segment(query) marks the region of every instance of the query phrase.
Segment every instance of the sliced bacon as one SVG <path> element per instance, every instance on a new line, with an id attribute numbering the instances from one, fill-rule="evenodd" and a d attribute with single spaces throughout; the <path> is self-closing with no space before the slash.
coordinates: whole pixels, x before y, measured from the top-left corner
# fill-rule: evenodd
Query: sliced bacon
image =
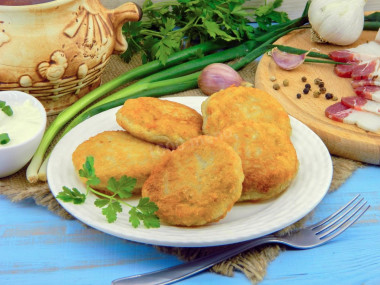
<path id="1" fill-rule="evenodd" d="M 343 122 L 346 117 L 350 115 L 350 114 L 353 110 L 349 107 L 346 106 L 339 102 L 338 102 L 326 108 L 325 113 L 326 117 L 328 117 L 328 118 L 339 122 Z"/>
<path id="2" fill-rule="evenodd" d="M 351 77 L 355 80 L 365 79 L 369 79 L 370 80 L 378 78 L 380 73 L 380 58 L 373 60 L 364 62 L 360 64 L 358 64 L 353 68 Z"/>
<path id="3" fill-rule="evenodd" d="M 375 132 L 380 131 L 380 116 L 369 112 L 359 111 L 344 105 L 340 102 L 338 102 L 326 108 L 325 113 L 326 117 L 339 122 L 344 122 L 342 123 L 357 125 L 358 127 L 368 131 Z"/>
<path id="4" fill-rule="evenodd" d="M 342 65 L 340 64 L 335 66 L 334 68 L 334 72 L 340 77 L 347 78 L 351 78 L 352 74 L 353 71 L 357 64 L 351 61 L 349 65 Z"/>
<path id="5" fill-rule="evenodd" d="M 380 86 L 380 78 L 376 78 L 378 79 L 374 79 L 370 80 L 371 79 L 354 80 L 351 83 L 352 86 L 355 90 L 357 87 L 366 86 Z"/>
<path id="6" fill-rule="evenodd" d="M 356 55 L 348 50 L 336 50 L 338 51 L 333 51 L 328 54 L 331 59 L 338 62 L 356 62 L 357 60 Z"/>
<path id="7" fill-rule="evenodd" d="M 338 76 L 347 78 L 351 77 L 355 80 L 368 79 L 376 79 L 380 73 L 379 69 L 380 61 L 380 43 L 374 41 L 370 41 L 372 42 L 365 43 L 354 48 L 333 51 L 329 53 L 329 57 L 333 60 L 339 62 L 350 63 L 350 65 L 336 65 L 334 71 Z"/>
<path id="8" fill-rule="evenodd" d="M 342 62 L 359 62 L 372 60 L 378 58 L 380 58 L 380 43 L 379 43 L 375 41 L 371 41 L 367 43 L 365 43 L 354 48 L 347 49 L 334 51 L 329 53 L 330 58 L 335 61 Z"/>
<path id="9" fill-rule="evenodd" d="M 352 96 L 348 97 L 344 97 L 341 99 L 341 103 L 346 106 L 354 109 L 357 110 L 370 112 L 375 114 L 380 115 L 380 102 L 377 102 L 370 100 L 357 96 Z"/>
<path id="10" fill-rule="evenodd" d="M 364 98 L 378 102 L 380 102 L 380 86 L 361 86 L 354 89 L 354 90 L 357 95 Z"/>
<path id="11" fill-rule="evenodd" d="M 333 60 L 339 62 L 347 63 L 352 62 L 358 62 L 367 61 L 371 60 L 376 59 L 380 56 L 377 55 L 365 54 L 349 51 L 351 50 L 338 50 L 328 53 L 329 57 Z"/>

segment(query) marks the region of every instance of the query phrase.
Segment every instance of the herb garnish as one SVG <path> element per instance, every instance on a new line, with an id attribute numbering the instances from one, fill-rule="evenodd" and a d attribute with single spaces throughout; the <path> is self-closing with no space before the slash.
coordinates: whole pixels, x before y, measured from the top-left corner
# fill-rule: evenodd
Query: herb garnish
<path id="1" fill-rule="evenodd" d="M 11 116 L 13 115 L 13 111 L 9 105 L 7 105 L 5 101 L 1 101 L 0 99 L 0 107 L 1 109 L 6 115 Z"/>
<path id="2" fill-rule="evenodd" d="M 265 33 L 270 31 L 272 22 L 283 23 L 289 21 L 287 13 L 275 11 L 275 9 L 281 6 L 283 0 L 276 0 L 270 4 L 265 1 L 264 5 L 257 7 L 251 7 L 244 5 L 246 0 L 210 0 L 206 1 L 194 0 L 183 0 L 169 1 L 154 3 L 150 0 L 146 0 L 142 6 L 143 14 L 143 19 L 138 22 L 128 22 L 123 27 L 123 32 L 128 42 L 128 49 L 121 57 L 128 62 L 134 54 L 140 54 L 144 64 L 157 58 L 165 65 L 168 56 L 179 50 L 188 44 L 193 42 L 222 41 L 242 41 L 252 39 Z M 259 28 L 254 28 L 248 24 L 253 21 L 257 21 Z"/>
<path id="3" fill-rule="evenodd" d="M 83 166 L 79 171 L 80 178 L 81 177 L 87 178 L 86 187 L 86 194 L 81 193 L 77 188 L 70 188 L 63 186 L 63 190 L 55 197 L 65 202 L 71 202 L 75 204 L 80 204 L 84 203 L 89 192 L 96 194 L 99 198 L 95 200 L 94 205 L 102 209 L 102 213 L 107 219 L 109 223 L 116 221 L 118 213 L 121 213 L 123 209 L 121 205 L 125 205 L 131 208 L 129 212 L 130 217 L 129 220 L 134 228 L 138 227 L 142 221 L 146 228 L 156 228 L 160 227 L 160 223 L 159 218 L 154 214 L 158 209 L 157 205 L 146 197 L 140 198 L 138 205 L 136 206 L 131 205 L 123 200 L 132 196 L 132 191 L 134 188 L 136 183 L 136 179 L 131 177 L 123 176 L 118 180 L 112 177 L 108 180 L 107 189 L 115 194 L 109 195 L 100 192 L 92 188 L 100 183 L 99 178 L 95 175 L 94 160 L 93 156 L 88 156 Z"/>
<path id="4" fill-rule="evenodd" d="M 7 105 L 5 101 L 1 101 L 0 99 L 0 108 L 7 116 L 11 116 L 13 115 L 13 111 L 9 105 Z M 3 145 L 4 145 L 10 142 L 10 138 L 8 134 L 9 133 L 1 133 L 0 136 L 0 144 Z"/>
<path id="5" fill-rule="evenodd" d="M 10 139 L 8 133 L 1 133 L 0 136 L 0 144 L 3 145 L 4 145 L 10 142 Z"/>

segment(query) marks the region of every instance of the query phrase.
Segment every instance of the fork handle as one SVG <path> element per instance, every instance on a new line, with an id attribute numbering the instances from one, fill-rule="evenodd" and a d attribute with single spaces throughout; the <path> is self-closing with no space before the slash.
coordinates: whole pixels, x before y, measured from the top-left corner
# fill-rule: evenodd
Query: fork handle
<path id="1" fill-rule="evenodd" d="M 273 235 L 269 235 L 253 240 L 237 244 L 235 247 L 203 257 L 194 260 L 186 263 L 153 272 L 126 277 L 114 280 L 111 285 L 122 285 L 126 284 L 130 285 L 145 284 L 143 285 L 164 284 L 170 284 L 176 282 L 205 270 L 222 261 L 232 257 L 249 249 L 262 244 L 279 241 Z"/>

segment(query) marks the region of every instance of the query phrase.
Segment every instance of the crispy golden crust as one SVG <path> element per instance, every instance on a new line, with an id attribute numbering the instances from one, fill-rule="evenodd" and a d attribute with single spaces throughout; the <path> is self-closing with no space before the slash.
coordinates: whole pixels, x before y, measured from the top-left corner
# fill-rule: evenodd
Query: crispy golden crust
<path id="1" fill-rule="evenodd" d="M 286 112 L 277 100 L 267 93 L 259 89 L 241 86 L 238 87 L 233 86 L 213 94 L 202 103 L 203 124 L 202 129 L 204 134 L 211 135 L 218 135 L 224 128 L 240 121 L 249 120 L 269 122 L 272 122 L 277 124 L 290 135 L 291 131 L 290 121 Z"/>
<path id="2" fill-rule="evenodd" d="M 295 149 L 287 133 L 279 128 L 275 124 L 249 121 L 242 121 L 224 129 L 220 134 L 219 138 L 231 145 L 239 155 L 241 157 L 245 179 L 243 183 L 243 188 L 242 195 L 239 201 L 254 200 L 266 200 L 277 196 L 287 188 L 296 175 L 298 170 L 298 161 Z"/>
<path id="3" fill-rule="evenodd" d="M 153 170 L 151 175 L 144 184 L 142 190 L 142 197 L 148 197 L 158 205 L 159 209 L 156 213 L 162 221 L 172 225 L 189 226 L 197 226 L 212 222 L 216 222 L 224 217 L 241 195 L 242 185 L 244 177 L 240 158 L 230 146 L 215 137 L 201 136 L 187 141 L 165 157 Z"/>
<path id="4" fill-rule="evenodd" d="M 94 166 L 96 175 L 100 178 L 101 183 L 93 187 L 106 192 L 108 179 L 112 177 L 119 179 L 124 175 L 138 179 L 133 193 L 139 193 L 143 184 L 150 174 L 152 169 L 161 159 L 165 154 L 171 151 L 141 140 L 134 137 L 124 131 L 105 131 L 89 139 L 78 146 L 72 155 L 72 159 L 74 166 L 77 171 L 82 168 L 87 156 L 94 156 Z M 81 178 L 84 183 L 88 179 Z"/>
<path id="5" fill-rule="evenodd" d="M 117 123 L 128 132 L 134 136 L 147 141 L 165 146 L 174 150 L 179 145 L 191 138 L 198 136 L 202 134 L 202 116 L 194 110 L 182 104 L 150 97 L 127 100 L 121 109 L 117 112 L 116 117 Z"/>

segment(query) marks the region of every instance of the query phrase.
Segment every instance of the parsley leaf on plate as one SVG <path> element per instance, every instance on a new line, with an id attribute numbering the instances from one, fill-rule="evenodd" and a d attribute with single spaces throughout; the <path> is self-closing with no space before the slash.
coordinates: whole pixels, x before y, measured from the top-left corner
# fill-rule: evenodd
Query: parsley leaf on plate
<path id="1" fill-rule="evenodd" d="M 75 204 L 81 204 L 85 202 L 86 196 L 86 195 L 80 192 L 79 192 L 77 188 L 73 188 L 71 189 L 65 186 L 62 187 L 63 191 L 59 192 L 57 196 L 55 197 L 65 202 L 71 202 Z"/>
<path id="2" fill-rule="evenodd" d="M 109 195 L 92 188 L 100 183 L 100 179 L 96 175 L 94 165 L 94 158 L 89 155 L 79 172 L 80 176 L 88 179 L 86 185 L 87 193 L 83 194 L 76 188 L 71 189 L 65 186 L 62 187 L 63 191 L 59 192 L 56 198 L 66 202 L 71 202 L 75 204 L 80 204 L 84 203 L 89 192 L 91 192 L 98 196 L 94 203 L 95 206 L 102 209 L 102 213 L 110 224 L 117 220 L 117 215 L 123 211 L 123 205 L 132 208 L 129 212 L 130 216 L 129 220 L 134 228 L 140 225 L 141 220 L 146 228 L 159 227 L 161 223 L 155 213 L 158 209 L 157 205 L 148 198 L 144 197 L 140 199 L 138 205 L 134 206 L 126 202 L 124 199 L 132 197 L 132 192 L 136 184 L 136 179 L 124 175 L 118 180 L 113 177 L 108 180 L 107 189 L 114 194 Z"/>
<path id="3" fill-rule="evenodd" d="M 79 170 L 79 176 L 85 178 L 87 178 L 87 183 L 86 181 L 87 186 L 95 186 L 99 184 L 100 183 L 100 179 L 95 175 L 94 163 L 94 159 L 92 156 L 88 156 L 90 157 L 87 157 L 85 162 L 82 167 L 84 167 L 83 168 Z"/>
<path id="4" fill-rule="evenodd" d="M 111 199 L 105 208 L 102 208 L 102 214 L 106 216 L 108 222 L 111 223 L 115 222 L 117 218 L 117 213 L 123 212 L 122 211 L 122 207 L 119 201 L 111 201 Z"/>
<path id="5" fill-rule="evenodd" d="M 131 225 L 135 227 L 139 226 L 141 221 L 144 223 L 145 227 L 150 228 L 157 228 L 160 226 L 160 222 L 158 218 L 155 214 L 155 213 L 158 209 L 157 205 L 151 201 L 149 201 L 149 198 L 145 197 L 141 198 L 137 206 L 129 211 L 130 217 L 129 221 L 133 224 Z"/>
<path id="6" fill-rule="evenodd" d="M 108 180 L 107 189 L 114 193 L 119 195 L 120 198 L 130 198 L 132 195 L 132 190 L 134 189 L 137 180 L 134 178 L 123 175 L 118 181 L 114 178 L 113 177 Z"/>

